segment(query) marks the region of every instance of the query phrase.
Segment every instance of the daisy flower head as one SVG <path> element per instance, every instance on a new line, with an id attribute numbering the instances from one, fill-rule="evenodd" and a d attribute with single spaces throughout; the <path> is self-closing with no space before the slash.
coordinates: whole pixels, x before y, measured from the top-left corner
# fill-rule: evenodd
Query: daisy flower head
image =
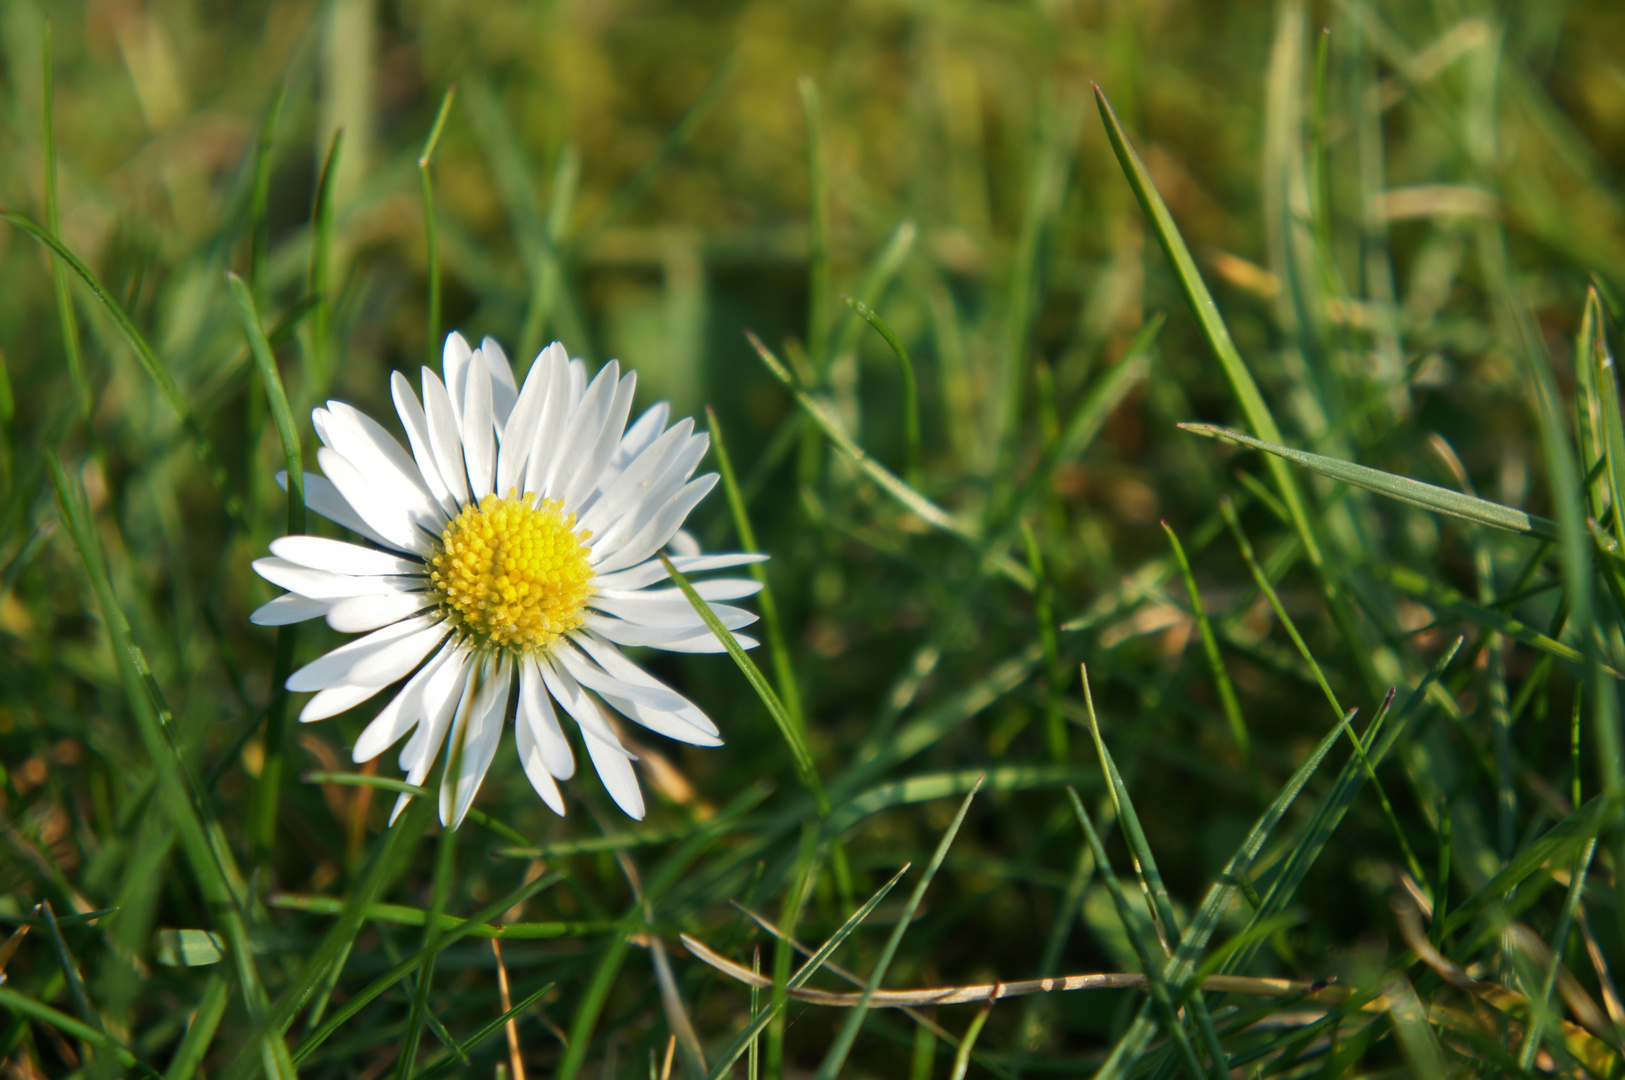
<path id="1" fill-rule="evenodd" d="M 668 426 L 670 406 L 659 402 L 627 427 L 637 377 L 612 360 L 589 381 L 586 367 L 555 342 L 537 357 L 520 388 L 503 349 L 489 336 L 474 350 L 455 332 L 445 341 L 441 376 L 423 368 L 421 401 L 403 374 L 392 374 L 392 395 L 410 450 L 370 416 L 338 400 L 313 410 L 321 475 L 305 473 L 306 506 L 356 535 L 355 542 L 300 535 L 280 537 L 253 569 L 286 591 L 250 616 L 259 625 L 283 625 L 322 616 L 336 630 L 360 635 L 293 672 L 288 690 L 314 693 L 299 715 L 306 722 L 335 716 L 401 683 L 354 745 L 354 761 L 369 761 L 409 735 L 398 759 L 408 784 L 423 785 L 437 759 L 445 759 L 438 806 L 443 824 L 460 824 L 489 768 L 510 712 L 523 769 L 538 794 L 559 815 L 566 811 L 557 782 L 574 775 L 575 757 L 558 712 L 573 720 L 590 761 L 617 804 L 635 819 L 644 816 L 644 801 L 612 712 L 670 738 L 706 747 L 721 744 L 717 727 L 697 706 L 641 669 L 620 647 L 641 646 L 676 652 L 718 652 L 724 649 L 678 588 L 655 588 L 669 577 L 657 555 L 665 549 L 684 574 L 741 566 L 764 556 L 702 553 L 681 526 L 716 482 L 716 474 L 692 475 L 709 446 L 688 417 Z M 695 583 L 706 601 L 734 600 L 757 592 L 755 580 L 723 578 Z M 754 621 L 753 613 L 715 602 L 711 608 L 730 631 Z"/>

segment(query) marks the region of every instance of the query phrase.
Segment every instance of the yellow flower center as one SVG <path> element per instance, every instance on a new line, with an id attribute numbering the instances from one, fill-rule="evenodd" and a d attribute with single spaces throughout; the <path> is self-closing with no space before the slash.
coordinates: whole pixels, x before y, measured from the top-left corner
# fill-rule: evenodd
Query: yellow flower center
<path id="1" fill-rule="evenodd" d="M 582 625 L 585 603 L 592 594 L 594 574 L 588 563 L 587 533 L 575 531 L 575 515 L 564 513 L 560 502 L 516 495 L 512 490 L 506 499 L 488 494 L 479 504 L 466 506 L 445 528 L 438 551 L 429 559 L 430 579 L 443 615 L 477 646 L 524 652 L 542 651 L 562 634 Z"/>

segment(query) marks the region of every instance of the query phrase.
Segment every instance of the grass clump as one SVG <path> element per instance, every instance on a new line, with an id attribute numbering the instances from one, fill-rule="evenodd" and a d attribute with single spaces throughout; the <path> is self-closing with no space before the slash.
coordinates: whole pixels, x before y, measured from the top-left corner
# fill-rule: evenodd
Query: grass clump
<path id="1" fill-rule="evenodd" d="M 1625 291 L 1623 19 L 1612 5 L 1300 4 L 863 5 L 646 3 L 632 19 L 572 6 L 332 3 L 69 5 L 10 0 L 0 12 L 0 756 L 5 844 L 0 850 L 0 1056 L 12 1076 L 670 1076 L 1103 1076 L 1619 1075 L 1624 1068 L 1625 804 L 1619 725 L 1625 654 L 1625 437 L 1615 363 Z M 506 341 L 521 369 L 554 338 L 596 368 L 613 356 L 640 371 L 640 397 L 704 419 L 723 490 L 689 520 L 705 549 L 763 551 L 760 651 L 637 658 L 715 717 L 727 745 L 703 750 L 638 738 L 646 820 L 625 819 L 588 769 L 568 783 L 562 819 L 532 796 L 508 735 L 462 829 L 440 830 L 422 790 L 348 754 L 376 705 L 299 726 L 284 678 L 338 641 L 320 622 L 268 632 L 246 620 L 272 593 L 248 571 L 273 537 L 310 530 L 297 478 L 316 450 L 308 413 L 330 397 L 387 417 L 389 372 L 413 373 L 451 328 Z"/>

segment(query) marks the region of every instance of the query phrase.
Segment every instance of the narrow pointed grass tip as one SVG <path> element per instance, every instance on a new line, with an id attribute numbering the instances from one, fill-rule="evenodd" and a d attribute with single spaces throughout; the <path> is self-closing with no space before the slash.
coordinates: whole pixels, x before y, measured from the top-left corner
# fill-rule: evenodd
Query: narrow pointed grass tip
<path id="1" fill-rule="evenodd" d="M 355 762 L 371 760 L 409 735 L 398 759 L 408 785 L 423 785 L 436 761 L 442 760 L 441 823 L 460 825 L 494 757 L 512 698 L 518 754 L 535 792 L 558 814 L 566 812 L 558 781 L 573 777 L 576 759 L 555 705 L 574 721 L 587 756 L 615 802 L 634 819 L 644 817 L 644 803 L 617 715 L 672 739 L 707 747 L 721 744 L 719 729 L 701 709 L 625 656 L 624 645 L 698 654 L 725 648 L 682 592 L 666 584 L 662 552 L 685 574 L 732 568 L 766 558 L 755 554 L 702 554 L 684 520 L 717 481 L 716 474 L 693 475 L 710 442 L 686 417 L 672 424 L 667 403 L 657 403 L 628 425 L 637 377 L 612 360 L 593 376 L 557 342 L 540 352 L 520 387 L 503 348 L 489 336 L 476 348 L 454 332 L 446 338 L 440 372 L 422 369 L 421 398 L 403 375 L 393 374 L 391 391 L 407 446 L 365 413 L 337 400 L 312 411 L 321 473 L 304 476 L 307 507 L 353 535 L 349 540 L 294 534 L 277 539 L 253 569 L 286 592 L 255 611 L 251 621 L 268 627 L 322 617 L 337 631 L 360 635 L 292 672 L 287 689 L 313 693 L 299 716 L 306 723 L 334 716 L 395 688 L 353 747 Z M 756 620 L 752 612 L 723 602 L 752 596 L 762 586 L 752 578 L 717 578 L 696 583 L 697 592 L 730 632 Z"/>

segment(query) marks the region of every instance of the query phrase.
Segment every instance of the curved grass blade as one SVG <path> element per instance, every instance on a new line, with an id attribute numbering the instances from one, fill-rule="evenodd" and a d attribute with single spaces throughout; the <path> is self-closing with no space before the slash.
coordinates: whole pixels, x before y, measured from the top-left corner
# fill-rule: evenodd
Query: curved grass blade
<path id="1" fill-rule="evenodd" d="M 428 304 L 426 345 L 427 355 L 426 364 L 432 369 L 440 358 L 442 346 L 440 340 L 441 306 L 441 282 L 438 252 L 438 233 L 436 221 L 431 168 L 434 154 L 456 95 L 457 83 L 451 83 L 445 92 L 422 152 L 417 161 L 423 204 L 427 250 L 428 280 Z M 403 1064 L 409 1071 L 410 1061 L 403 1058 Z"/>
<path id="2" fill-rule="evenodd" d="M 1372 468 L 1296 449 L 1211 424 L 1183 423 L 1178 425 L 1183 430 L 1260 450 L 1336 480 L 1432 511 L 1523 535 L 1554 541 L 1558 538 L 1556 522 L 1490 501 Z"/>
<path id="3" fill-rule="evenodd" d="M 54 116 L 54 69 L 52 56 L 51 23 L 47 17 L 42 24 L 42 127 L 45 180 L 44 189 L 46 228 L 50 236 L 60 238 L 60 227 Z M 51 265 L 58 317 L 72 386 L 82 414 L 88 419 L 93 407 L 93 399 L 84 369 L 78 323 L 73 308 L 66 267 L 59 258 L 51 258 Z"/>
<path id="4" fill-rule="evenodd" d="M 501 1030 L 506 1024 L 520 1016 L 554 989 L 555 984 L 550 982 L 528 995 L 498 1017 L 481 1028 L 467 1039 L 457 1043 L 452 1052 L 417 1073 L 412 1080 L 432 1080 L 461 1063 L 465 1063 L 469 1054 L 481 1044 Z"/>
<path id="5" fill-rule="evenodd" d="M 816 1075 L 816 1080 L 834 1080 L 839 1074 L 869 1010 L 872 997 L 882 981 L 925 893 L 946 856 L 981 785 L 980 779 L 962 801 L 960 808 L 940 841 L 922 877 L 905 905 L 892 933 L 877 959 L 857 1005 L 849 1016 L 826 1055 Z"/>
<path id="6" fill-rule="evenodd" d="M 846 295 L 844 300 L 856 314 L 876 330 L 892 350 L 898 361 L 904 385 L 905 480 L 916 489 L 921 483 L 921 441 L 917 384 L 913 364 L 906 348 L 893 329 L 861 300 Z"/>
<path id="7" fill-rule="evenodd" d="M 1183 577 L 1210 671 L 1232 734 L 1244 759 L 1252 769 L 1252 753 L 1250 736 L 1239 705 L 1239 701 L 1219 650 L 1218 642 L 1198 589 L 1190 562 L 1176 534 L 1164 520 L 1162 526 L 1169 539 L 1175 558 Z"/>
<path id="8" fill-rule="evenodd" d="M 211 482 L 220 494 L 224 508 L 237 524 L 247 527 L 243 511 L 223 463 L 170 374 L 122 306 L 110 295 L 95 274 L 57 238 L 23 215 L 9 211 L 0 211 L 0 218 L 27 233 L 50 250 L 53 255 L 73 270 L 107 312 L 166 402 L 179 418 Z"/>

